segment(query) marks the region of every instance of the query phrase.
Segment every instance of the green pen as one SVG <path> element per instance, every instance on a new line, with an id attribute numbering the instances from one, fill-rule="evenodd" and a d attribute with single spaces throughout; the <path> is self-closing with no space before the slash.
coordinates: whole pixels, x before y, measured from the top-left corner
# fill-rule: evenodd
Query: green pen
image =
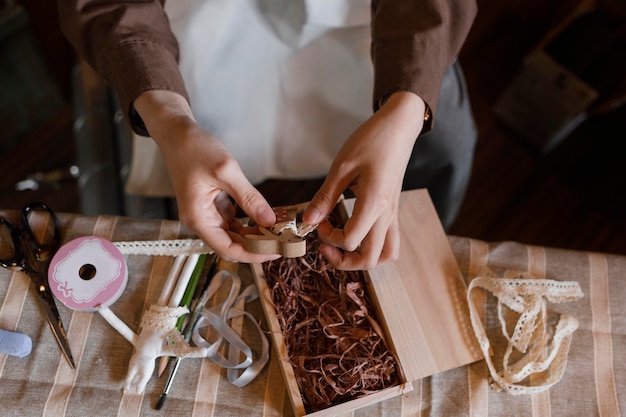
<path id="1" fill-rule="evenodd" d="M 193 298 L 203 269 L 206 257 L 206 254 L 201 254 L 199 257 L 187 287 L 183 296 L 180 303 L 180 306 L 184 306 L 190 309 Z M 178 319 L 176 327 L 180 331 L 182 330 L 185 319 L 187 315 L 183 315 Z"/>

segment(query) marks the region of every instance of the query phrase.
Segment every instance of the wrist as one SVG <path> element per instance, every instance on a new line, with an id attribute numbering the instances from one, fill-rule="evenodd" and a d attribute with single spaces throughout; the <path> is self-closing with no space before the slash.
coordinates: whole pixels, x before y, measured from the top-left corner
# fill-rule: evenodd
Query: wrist
<path id="1" fill-rule="evenodd" d="M 173 126 L 173 122 L 177 125 L 182 122 L 185 123 L 195 122 L 189 103 L 182 95 L 171 91 L 161 90 L 152 90 L 141 94 L 134 102 L 134 106 L 137 112 L 142 119 L 150 135 L 156 140 L 155 134 L 159 132 L 166 131 L 168 127 Z"/>
<path id="2" fill-rule="evenodd" d="M 400 91 L 392 94 L 387 98 L 380 110 L 391 113 L 398 118 L 399 123 L 404 127 L 411 130 L 411 134 L 416 138 L 421 132 L 425 122 L 430 119 L 430 112 L 428 107 L 425 103 L 423 99 L 413 92 Z"/>
<path id="3" fill-rule="evenodd" d="M 388 96 L 388 97 L 382 107 L 392 107 L 400 110 L 409 112 L 414 115 L 417 114 L 422 114 L 426 115 L 427 111 L 427 107 L 423 99 L 414 93 L 405 91 L 397 91 Z"/>

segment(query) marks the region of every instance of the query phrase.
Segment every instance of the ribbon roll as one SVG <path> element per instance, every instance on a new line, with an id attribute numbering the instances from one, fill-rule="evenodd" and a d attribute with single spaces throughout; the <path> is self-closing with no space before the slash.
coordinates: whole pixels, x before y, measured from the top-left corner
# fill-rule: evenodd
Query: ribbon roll
<path id="1" fill-rule="evenodd" d="M 128 280 L 128 271 L 126 262 L 122 254 L 113 243 L 103 238 L 94 236 L 87 236 L 75 239 L 62 246 L 52 259 L 49 267 L 48 278 L 51 290 L 57 299 L 66 306 L 75 310 L 93 312 L 99 309 L 108 307 L 120 297 L 126 287 Z"/>

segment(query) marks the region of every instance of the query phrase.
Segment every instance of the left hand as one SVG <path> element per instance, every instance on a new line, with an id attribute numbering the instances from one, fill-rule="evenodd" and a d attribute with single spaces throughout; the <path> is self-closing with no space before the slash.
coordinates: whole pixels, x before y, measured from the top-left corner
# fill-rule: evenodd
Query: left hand
<path id="1" fill-rule="evenodd" d="M 405 171 L 415 142 L 423 127 L 425 104 L 421 98 L 411 92 L 399 92 L 391 95 L 383 106 L 350 136 L 335 158 L 325 181 L 303 214 L 303 220 L 309 224 L 319 224 L 317 231 L 324 244 L 320 246 L 320 251 L 335 268 L 346 270 L 369 269 L 398 258 L 400 239 L 398 217 L 398 206 Z M 342 229 L 332 227 L 325 219 L 332 210 L 342 193 L 349 187 L 356 197 L 353 213 Z"/>

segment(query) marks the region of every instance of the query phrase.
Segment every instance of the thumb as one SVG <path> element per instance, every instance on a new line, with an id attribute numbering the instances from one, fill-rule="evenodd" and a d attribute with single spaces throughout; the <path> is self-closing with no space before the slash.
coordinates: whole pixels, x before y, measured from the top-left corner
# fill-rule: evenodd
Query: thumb
<path id="1" fill-rule="evenodd" d="M 269 204 L 261 194 L 256 189 L 252 188 L 245 193 L 242 197 L 233 196 L 233 197 L 241 209 L 257 224 L 267 227 L 274 225 L 276 221 L 275 213 Z"/>
<path id="2" fill-rule="evenodd" d="M 231 184 L 232 186 L 228 192 L 236 202 L 241 209 L 257 224 L 268 227 L 273 225 L 276 221 L 275 213 L 269 204 L 260 192 L 242 176 L 237 182 Z"/>
<path id="3" fill-rule="evenodd" d="M 302 218 L 305 223 L 312 225 L 317 225 L 325 219 L 333 209 L 340 197 L 343 190 L 339 187 L 335 186 L 327 179 L 315 195 L 305 210 Z"/>

